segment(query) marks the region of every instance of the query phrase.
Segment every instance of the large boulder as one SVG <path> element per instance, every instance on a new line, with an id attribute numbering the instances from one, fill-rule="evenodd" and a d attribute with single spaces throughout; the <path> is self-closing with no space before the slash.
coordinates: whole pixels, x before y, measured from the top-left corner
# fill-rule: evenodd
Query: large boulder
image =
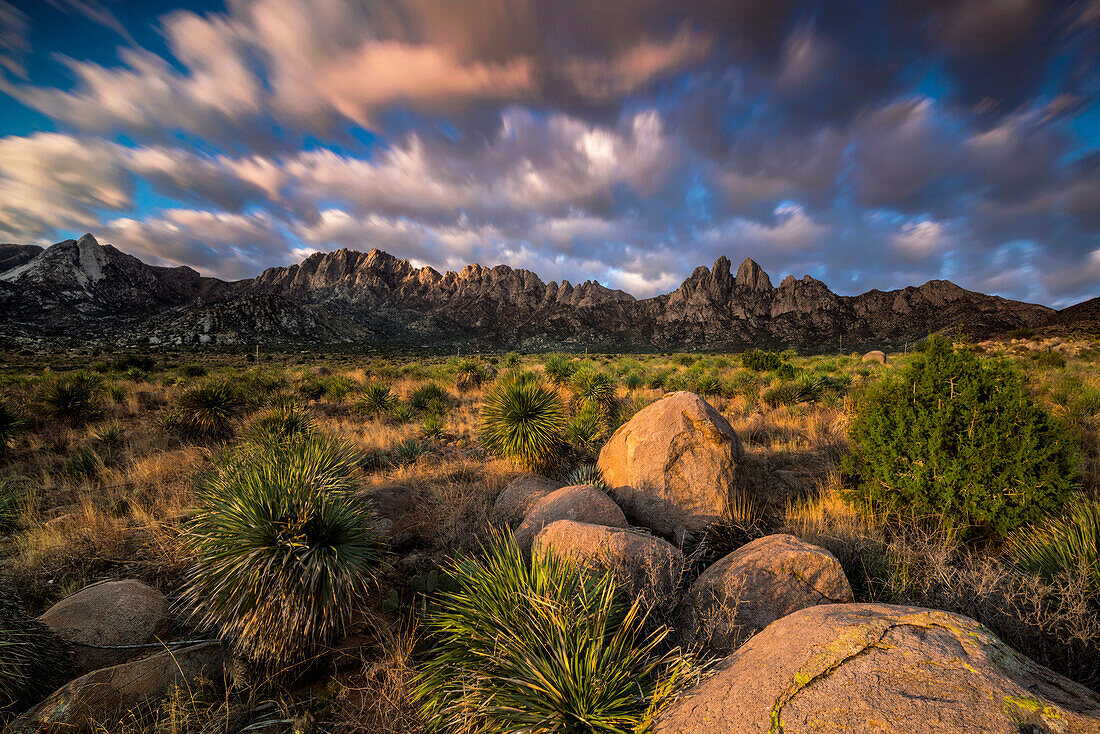
<path id="1" fill-rule="evenodd" d="M 695 531 L 729 516 L 729 498 L 736 484 L 739 464 L 743 461 L 743 448 L 730 423 L 700 396 L 686 392 L 673 392 L 643 409 L 616 431 L 600 453 L 598 466 L 614 497 L 634 523 L 671 537 L 680 529 Z"/>
<path id="2" fill-rule="evenodd" d="M 535 503 L 514 534 L 518 547 L 526 552 L 531 549 L 535 536 L 547 525 L 559 520 L 570 520 L 601 525 L 626 528 L 628 524 L 623 512 L 607 494 L 590 485 L 578 485 L 562 488 L 551 492 Z"/>
<path id="3" fill-rule="evenodd" d="M 760 632 L 718 665 L 714 675 L 690 690 L 667 710 L 656 727 L 657 734 L 758 734 L 762 732 L 914 734 L 964 733 L 969 734 L 1097 734 L 1100 730 L 1100 696 L 1017 653 L 973 619 L 936 610 L 878 604 L 817 605 L 787 616 Z"/>
<path id="4" fill-rule="evenodd" d="M 886 356 L 884 352 L 879 350 L 874 350 L 865 354 L 862 358 L 862 363 L 870 363 L 872 362 L 882 364 L 886 364 Z"/>
<path id="5" fill-rule="evenodd" d="M 552 492 L 563 487 L 563 483 L 535 474 L 524 474 L 511 481 L 500 494 L 495 501 L 492 515 L 495 522 L 514 527 L 521 523 L 536 502 Z"/>
<path id="6" fill-rule="evenodd" d="M 81 672 L 118 664 L 134 657 L 143 651 L 132 649 L 99 649 L 85 646 L 79 643 L 101 646 L 124 646 L 150 643 L 166 632 L 169 621 L 166 599 L 159 591 L 137 580 L 104 581 L 91 585 L 59 601 L 40 616 L 39 620 L 51 628 L 60 638 L 74 643 L 75 660 Z"/>
<path id="7" fill-rule="evenodd" d="M 115 718 L 145 701 L 162 698 L 175 686 L 194 686 L 199 679 L 221 686 L 228 682 L 230 660 L 221 643 L 208 642 L 173 650 L 167 650 L 139 660 L 93 671 L 77 678 L 55 692 L 44 701 L 13 720 L 5 730 L 5 734 L 34 734 L 57 731 L 72 732 L 112 731 Z"/>
<path id="8" fill-rule="evenodd" d="M 724 557 L 706 569 L 692 585 L 685 597 L 681 615 L 681 627 L 686 641 L 705 645 L 715 652 L 732 651 L 742 642 L 774 621 L 794 612 L 814 605 L 847 602 L 853 599 L 852 589 L 840 564 L 830 552 L 790 535 L 778 534 L 756 539 Z"/>
<path id="9" fill-rule="evenodd" d="M 666 541 L 640 530 L 605 526 L 560 519 L 544 527 L 536 536 L 534 547 L 561 557 L 570 558 L 595 571 L 612 573 L 620 587 L 628 590 L 634 598 L 641 597 L 649 608 L 671 608 L 675 601 L 675 593 L 684 562 L 683 556 L 679 550 Z"/>

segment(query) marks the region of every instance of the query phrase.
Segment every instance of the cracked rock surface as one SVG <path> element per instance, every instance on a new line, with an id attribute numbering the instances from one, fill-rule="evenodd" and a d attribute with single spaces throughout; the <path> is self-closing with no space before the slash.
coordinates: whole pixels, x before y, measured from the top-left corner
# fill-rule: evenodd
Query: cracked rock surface
<path id="1" fill-rule="evenodd" d="M 658 734 L 722 734 L 875 732 L 879 734 L 1097 734 L 1100 730 L 1100 698 L 1094 692 L 1059 675 L 1012 650 L 980 623 L 962 616 L 929 609 L 879 604 L 836 604 L 809 607 L 774 622 L 721 662 L 714 674 L 689 691 L 665 713 L 655 730 Z"/>

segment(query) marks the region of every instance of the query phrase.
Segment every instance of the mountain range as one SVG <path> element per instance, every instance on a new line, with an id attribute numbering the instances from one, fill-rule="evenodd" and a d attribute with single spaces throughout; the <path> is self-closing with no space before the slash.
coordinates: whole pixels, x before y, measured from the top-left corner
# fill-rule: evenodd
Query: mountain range
<path id="1" fill-rule="evenodd" d="M 392 348 L 437 351 L 507 349 L 531 351 L 586 348 L 618 351 L 731 350 L 754 346 L 811 349 L 892 348 L 939 331 L 959 330 L 977 339 L 1017 328 L 1096 321 L 1100 298 L 1061 311 L 966 290 L 948 281 L 936 280 L 914 287 L 842 297 L 809 275 L 797 279 L 789 275 L 776 287 L 756 262 L 746 258 L 734 274 L 729 259 L 721 256 L 711 268 L 699 267 L 674 291 L 643 300 L 596 283 L 545 282 L 532 272 L 503 265 L 487 268 L 476 264 L 444 274 L 374 249 L 364 253 L 345 249 L 312 255 L 299 264 L 268 269 L 255 278 L 230 282 L 203 276 L 189 267 L 155 267 L 87 235 L 43 248 L 36 245 L 0 245 L 0 338 L 10 346 L 62 347 L 95 344 L 136 347 L 245 346 Z"/>

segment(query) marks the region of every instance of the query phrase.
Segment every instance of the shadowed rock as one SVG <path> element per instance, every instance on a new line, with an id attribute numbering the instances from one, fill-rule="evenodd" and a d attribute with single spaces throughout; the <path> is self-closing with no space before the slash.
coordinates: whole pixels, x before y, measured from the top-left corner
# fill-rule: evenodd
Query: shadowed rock
<path id="1" fill-rule="evenodd" d="M 568 520 L 617 527 L 627 527 L 627 521 L 621 509 L 602 491 L 590 485 L 567 486 L 548 494 L 535 503 L 515 532 L 516 543 L 525 553 L 530 551 L 535 537 L 544 527 L 558 520 Z"/>

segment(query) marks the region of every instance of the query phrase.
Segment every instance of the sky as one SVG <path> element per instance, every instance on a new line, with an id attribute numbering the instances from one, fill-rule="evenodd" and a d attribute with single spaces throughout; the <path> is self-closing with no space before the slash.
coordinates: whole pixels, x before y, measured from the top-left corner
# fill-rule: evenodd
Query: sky
<path id="1" fill-rule="evenodd" d="M 596 281 L 643 298 L 672 290 L 698 265 L 753 257 L 778 281 L 786 274 L 811 274 L 842 295 L 949 279 L 967 288 L 1059 307 L 1100 295 L 1100 0 L 817 0 L 143 0 L 0 0 L 0 242 L 47 244 L 87 232 L 153 264 L 187 266 L 230 280 L 299 261 L 315 251 L 377 248 L 439 270 L 501 263 L 533 270 L 546 280 Z"/>

